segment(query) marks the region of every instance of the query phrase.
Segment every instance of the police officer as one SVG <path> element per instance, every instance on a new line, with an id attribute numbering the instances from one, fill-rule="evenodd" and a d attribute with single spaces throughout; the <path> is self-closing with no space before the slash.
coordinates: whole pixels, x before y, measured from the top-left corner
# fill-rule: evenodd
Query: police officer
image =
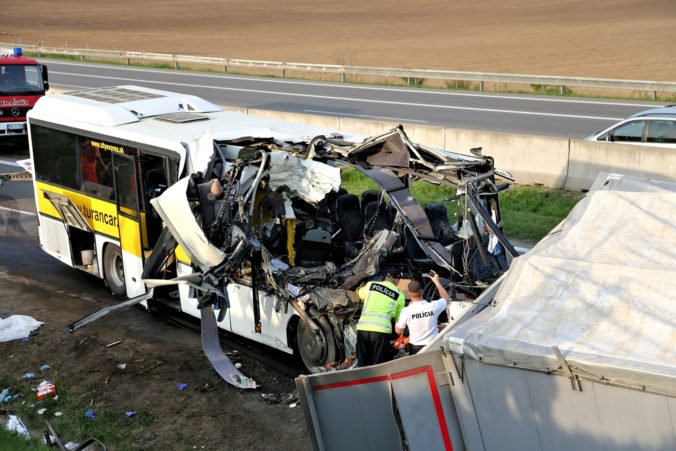
<path id="1" fill-rule="evenodd" d="M 427 302 L 422 296 L 423 292 L 422 286 L 418 280 L 412 280 L 407 287 L 410 295 L 410 303 L 401 313 L 395 327 L 395 332 L 401 335 L 408 326 L 410 343 L 409 350 L 409 354 L 413 355 L 434 339 L 438 334 L 438 328 L 437 324 L 439 315 L 443 312 L 451 301 L 450 297 L 447 291 L 440 282 L 440 276 L 431 270 L 430 274 L 424 276 L 431 279 L 435 286 L 441 298 L 431 302 Z"/>
<path id="2" fill-rule="evenodd" d="M 364 303 L 359 321 L 357 325 L 357 352 L 358 366 L 361 367 L 381 363 L 389 360 L 391 355 L 388 351 L 389 339 L 392 332 L 392 321 L 396 321 L 404 306 L 405 296 L 397 286 L 399 278 L 395 273 L 388 273 L 384 281 L 373 281 L 366 284 L 357 291 L 358 296 Z"/>

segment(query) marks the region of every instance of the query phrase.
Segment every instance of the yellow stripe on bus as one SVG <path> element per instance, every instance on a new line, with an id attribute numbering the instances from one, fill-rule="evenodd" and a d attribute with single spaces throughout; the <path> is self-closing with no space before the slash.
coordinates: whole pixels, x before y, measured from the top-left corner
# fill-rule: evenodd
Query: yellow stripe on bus
<path id="1" fill-rule="evenodd" d="M 80 193 L 40 182 L 36 182 L 37 191 L 38 207 L 39 212 L 53 217 L 60 218 L 60 214 L 43 194 L 46 191 L 55 193 L 67 196 L 78 209 L 87 222 L 95 231 L 119 239 L 118 220 L 117 209 L 115 203 L 102 200 Z"/>
<path id="2" fill-rule="evenodd" d="M 178 261 L 187 265 L 191 265 L 191 260 L 190 258 L 185 252 L 180 245 L 178 246 L 177 246 L 175 251 L 175 255 Z"/>
<path id="3" fill-rule="evenodd" d="M 137 220 L 129 218 L 121 214 L 119 217 L 120 230 L 120 234 L 123 238 L 121 240 L 121 249 L 135 256 L 140 257 L 141 255 L 141 240 L 139 224 Z"/>
<path id="4" fill-rule="evenodd" d="M 68 197 L 95 232 L 103 234 L 116 239 L 120 239 L 120 230 L 124 235 L 124 242 L 121 246 L 123 250 L 138 257 L 141 257 L 141 241 L 140 230 L 137 220 L 118 215 L 116 203 L 101 200 L 85 194 L 40 182 L 36 182 L 38 206 L 38 212 L 56 218 L 62 218 L 59 213 L 44 195 L 44 191 L 60 194 Z"/>

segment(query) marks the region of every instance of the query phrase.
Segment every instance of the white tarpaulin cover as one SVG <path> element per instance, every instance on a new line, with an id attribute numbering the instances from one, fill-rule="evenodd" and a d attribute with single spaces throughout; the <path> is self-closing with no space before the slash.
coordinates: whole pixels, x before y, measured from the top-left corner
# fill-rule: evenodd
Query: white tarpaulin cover
<path id="1" fill-rule="evenodd" d="M 624 384 L 655 392 L 676 395 L 676 184 L 650 181 L 625 176 L 601 174 L 590 192 L 574 209 L 566 220 L 528 253 L 515 259 L 494 299 L 495 303 L 450 331 L 446 337 L 450 349 L 482 362 L 548 371 L 561 366 L 551 346 L 558 346 L 567 362 L 579 373 L 593 378 L 602 376 L 612 383 Z"/>
<path id="2" fill-rule="evenodd" d="M 23 338 L 29 336 L 30 332 L 40 327 L 43 323 L 32 318 L 33 317 L 22 315 L 13 315 L 4 319 L 0 318 L 0 342 L 4 342 Z"/>

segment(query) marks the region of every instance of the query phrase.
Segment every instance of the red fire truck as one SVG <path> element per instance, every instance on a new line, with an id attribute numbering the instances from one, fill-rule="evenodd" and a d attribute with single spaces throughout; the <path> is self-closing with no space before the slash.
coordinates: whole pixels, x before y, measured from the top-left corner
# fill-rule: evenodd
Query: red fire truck
<path id="1" fill-rule="evenodd" d="M 38 63 L 34 58 L 23 57 L 21 47 L 11 49 L 0 49 L 0 143 L 13 138 L 25 138 L 27 134 L 26 114 L 45 93 L 49 88 L 47 66 Z"/>

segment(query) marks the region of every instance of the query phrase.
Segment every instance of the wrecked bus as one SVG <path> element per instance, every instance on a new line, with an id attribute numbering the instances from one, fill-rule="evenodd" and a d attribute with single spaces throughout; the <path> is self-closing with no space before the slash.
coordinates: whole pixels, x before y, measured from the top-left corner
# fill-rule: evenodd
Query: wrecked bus
<path id="1" fill-rule="evenodd" d="M 34 170 L 34 187 L 39 219 L 39 242 L 44 251 L 62 262 L 103 279 L 113 295 L 128 299 L 119 305 L 162 303 L 199 318 L 221 329 L 288 353 L 296 353 L 308 369 L 340 360 L 354 353 L 355 327 L 361 307 L 353 292 L 361 283 L 393 269 L 409 277 L 433 270 L 442 274 L 456 299 L 472 299 L 507 268 L 506 253 L 516 254 L 502 233 L 498 192 L 507 186 L 496 184 L 496 175 L 509 179 L 509 174 L 496 172 L 490 157 L 452 153 L 412 143 L 402 126 L 370 138 L 229 112 L 201 98 L 135 86 L 118 86 L 59 94 L 41 99 L 29 115 L 30 152 Z M 410 191 L 413 182 L 452 187 L 453 194 L 424 207 L 417 203 Z M 350 193 L 341 175 L 346 171 L 363 175 L 374 189 Z M 443 200 L 457 202 L 461 207 L 457 222 L 451 223 Z M 96 318 L 99 314 L 73 326 L 78 327 Z"/>

